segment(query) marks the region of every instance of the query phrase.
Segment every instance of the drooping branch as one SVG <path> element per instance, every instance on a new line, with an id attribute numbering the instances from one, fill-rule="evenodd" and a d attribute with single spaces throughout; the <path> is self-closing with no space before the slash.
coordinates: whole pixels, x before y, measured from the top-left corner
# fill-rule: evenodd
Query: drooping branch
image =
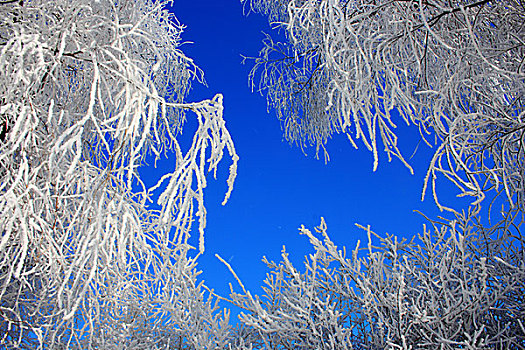
<path id="1" fill-rule="evenodd" d="M 314 145 L 317 149 L 326 143 L 333 133 L 345 133 L 354 147 L 358 138 L 373 154 L 375 170 L 378 165 L 381 142 L 389 160 L 396 156 L 411 170 L 399 148 L 395 127 L 398 122 L 417 125 L 423 142 L 429 145 L 430 134 L 438 139 L 435 157 L 429 167 L 424 189 L 431 188 L 437 203 L 442 209 L 455 210 L 438 202 L 437 178 L 442 175 L 458 187 L 458 195 L 473 197 L 472 205 L 484 200 L 487 187 L 481 186 L 488 180 L 496 188 L 503 184 L 508 202 L 523 209 L 525 204 L 524 153 L 517 150 L 522 149 L 521 131 L 523 127 L 525 80 L 523 69 L 525 58 L 525 13 L 519 1 L 504 2 L 484 0 L 465 2 L 395 0 L 373 1 L 362 0 L 356 1 L 282 1 L 277 4 L 267 0 L 247 0 L 252 8 L 267 15 L 285 35 L 282 43 L 267 36 L 249 78 L 258 81 L 258 90 L 266 94 L 269 107 L 273 108 L 282 122 L 286 138 L 301 145 Z M 270 59 L 270 54 L 278 47 L 287 49 L 286 57 L 298 57 L 290 68 Z M 315 48 L 315 55 L 302 58 L 302 53 Z M 288 99 L 294 91 L 301 91 L 300 98 Z M 504 141 L 493 143 L 497 135 L 505 135 Z M 317 83 L 302 85 L 315 79 Z"/>
<path id="2" fill-rule="evenodd" d="M 206 290 L 199 281 L 193 244 L 203 251 L 206 220 L 203 192 L 209 171 L 215 171 L 227 151 L 232 160 L 225 202 L 232 191 L 238 157 L 224 121 L 222 97 L 191 103 L 185 101 L 193 77 L 200 78 L 202 73 L 180 49 L 182 27 L 165 8 L 166 1 L 135 1 L 33 0 L 19 7 L 0 5 L 0 30 L 9 34 L 0 52 L 0 343 L 10 348 L 83 349 L 91 348 L 164 349 L 166 345 L 184 339 L 184 346 L 195 349 L 224 347 L 229 335 L 228 313 L 219 311 L 212 295 L 206 300 Z M 147 185 L 141 171 L 149 156 L 156 161 L 170 153 L 174 156 L 174 171 L 163 178 L 169 181 L 168 187 Z M 178 136 L 183 129 L 182 120 L 195 117 L 201 127 L 194 136 L 194 142 L 185 154 L 180 147 Z M 199 219 L 200 237 L 190 237 L 191 225 L 197 215 Z M 154 198 L 160 198 L 156 206 L 151 204 Z"/>

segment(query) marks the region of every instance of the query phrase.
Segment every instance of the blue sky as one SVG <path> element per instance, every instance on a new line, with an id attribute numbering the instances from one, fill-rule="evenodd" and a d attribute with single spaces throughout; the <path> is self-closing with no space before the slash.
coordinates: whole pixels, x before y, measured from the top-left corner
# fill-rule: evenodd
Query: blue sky
<path id="1" fill-rule="evenodd" d="M 338 135 L 329 141 L 327 148 L 330 155 L 330 163 L 315 159 L 315 149 L 307 149 L 306 157 L 298 147 L 289 145 L 283 138 L 279 122 L 272 111 L 267 113 L 265 98 L 257 93 L 252 93 L 247 80 L 250 64 L 241 65 L 241 55 L 255 56 L 261 47 L 262 32 L 271 31 L 265 18 L 256 14 L 244 16 L 240 0 L 175 0 L 173 10 L 179 21 L 187 26 L 182 39 L 189 42 L 181 48 L 204 70 L 208 88 L 195 84 L 188 101 L 210 98 L 220 91 L 224 96 L 224 116 L 240 157 L 238 175 L 231 198 L 225 207 L 220 205 L 226 189 L 228 158 L 223 163 L 216 181 L 210 181 L 204 196 L 208 212 L 208 222 L 205 239 L 206 251 L 200 262 L 206 284 L 222 294 L 227 294 L 229 282 L 235 282 L 229 272 L 213 255 L 218 253 L 231 264 L 248 289 L 257 294 L 261 293 L 260 287 L 267 271 L 260 259 L 265 256 L 272 260 L 279 260 L 281 248 L 285 245 L 293 260 L 299 263 L 311 250 L 306 238 L 297 234 L 301 223 L 310 228 L 318 224 L 322 215 L 326 220 L 331 238 L 338 245 L 353 249 L 358 239 L 366 241 L 366 235 L 354 226 L 355 222 L 370 226 L 378 233 L 386 232 L 408 237 L 421 231 L 423 218 L 412 211 L 417 209 L 434 218 L 439 214 L 430 195 L 422 204 L 420 196 L 427 165 L 433 151 L 422 144 L 410 162 L 416 172 L 413 176 L 397 159 L 388 164 L 386 156 L 382 155 L 378 171 L 372 172 L 373 157 L 363 146 L 358 150 L 353 149 L 344 135 Z M 419 141 L 417 128 L 403 126 L 399 120 L 401 148 L 409 158 Z M 443 184 L 442 189 L 450 188 L 450 184 Z M 444 199 L 451 194 L 444 193 Z"/>

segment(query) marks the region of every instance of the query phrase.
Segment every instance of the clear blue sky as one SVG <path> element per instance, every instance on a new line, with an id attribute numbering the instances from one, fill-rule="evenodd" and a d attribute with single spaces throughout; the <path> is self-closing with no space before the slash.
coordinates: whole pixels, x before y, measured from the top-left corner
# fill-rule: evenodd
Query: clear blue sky
<path id="1" fill-rule="evenodd" d="M 206 251 L 199 264 L 205 283 L 220 293 L 228 294 L 228 282 L 235 282 L 228 271 L 213 255 L 217 252 L 232 265 L 248 289 L 258 294 L 267 270 L 261 260 L 264 255 L 273 260 L 279 260 L 281 248 L 285 245 L 293 260 L 299 263 L 304 255 L 312 251 L 305 237 L 298 234 L 298 227 L 303 224 L 311 229 L 318 224 L 322 215 L 326 220 L 332 240 L 340 246 L 354 247 L 358 239 L 366 242 L 366 234 L 355 227 L 353 223 L 370 224 L 375 231 L 381 233 L 388 232 L 407 237 L 421 231 L 423 219 L 412 210 L 418 209 L 433 217 L 439 214 L 430 195 L 422 204 L 420 196 L 427 164 L 433 151 L 422 144 L 411 162 L 415 172 L 413 176 L 397 159 L 389 163 L 383 154 L 377 172 L 372 172 L 372 155 L 363 147 L 356 151 L 342 134 L 330 140 L 327 148 L 331 159 L 328 164 L 314 158 L 314 149 L 307 149 L 308 155 L 304 155 L 298 147 L 290 146 L 283 138 L 279 123 L 272 111 L 267 114 L 265 97 L 251 92 L 247 78 L 251 65 L 241 65 L 241 54 L 254 57 L 261 47 L 262 31 L 270 31 L 266 19 L 256 14 L 245 17 L 239 0 L 175 0 L 173 11 L 180 21 L 187 26 L 183 39 L 194 43 L 185 45 L 181 48 L 204 70 L 208 88 L 196 84 L 187 101 L 209 98 L 220 92 L 224 95 L 225 119 L 240 157 L 238 175 L 231 198 L 225 207 L 220 205 L 226 189 L 228 158 L 223 163 L 217 181 L 210 181 L 205 196 L 208 213 L 208 224 L 205 237 Z M 410 157 L 419 140 L 418 129 L 406 127 L 400 124 L 401 149 Z"/>

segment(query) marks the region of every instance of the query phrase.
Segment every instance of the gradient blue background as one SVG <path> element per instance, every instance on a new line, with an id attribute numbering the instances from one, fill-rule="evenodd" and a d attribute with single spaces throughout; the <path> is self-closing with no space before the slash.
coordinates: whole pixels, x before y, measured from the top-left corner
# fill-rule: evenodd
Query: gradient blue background
<path id="1" fill-rule="evenodd" d="M 261 259 L 264 255 L 273 260 L 279 260 L 281 249 L 284 244 L 293 261 L 300 265 L 304 255 L 313 252 L 306 237 L 298 235 L 298 228 L 302 224 L 312 229 L 319 224 L 321 215 L 326 219 L 331 239 L 338 245 L 353 249 L 358 239 L 366 241 L 366 233 L 355 227 L 355 223 L 370 225 L 378 233 L 389 233 L 409 237 L 421 231 L 425 219 L 412 211 L 417 209 L 432 217 L 439 215 L 431 195 L 422 203 L 420 197 L 427 166 L 433 151 L 422 143 L 410 162 L 416 172 L 414 176 L 396 159 L 389 163 L 382 153 L 377 172 L 372 172 L 373 155 L 361 144 L 359 150 L 353 149 L 344 135 L 336 135 L 327 146 L 331 162 L 315 159 L 315 149 L 309 148 L 306 157 L 298 147 L 289 145 L 283 138 L 279 122 L 272 111 L 267 114 L 266 99 L 258 93 L 252 93 L 247 78 L 251 64 L 241 65 L 241 55 L 255 56 L 261 47 L 262 31 L 270 32 L 266 18 L 254 13 L 244 17 L 242 4 L 237 0 L 176 0 L 172 9 L 179 21 L 187 26 L 182 39 L 191 43 L 184 44 L 181 49 L 204 70 L 208 88 L 195 83 L 188 101 L 211 98 L 217 93 L 224 94 L 225 118 L 240 158 L 237 178 L 231 198 L 225 207 L 220 205 L 226 190 L 227 169 L 230 164 L 228 159 L 224 159 L 216 181 L 210 180 L 205 193 L 205 201 L 208 212 L 208 224 L 205 238 L 206 252 L 200 259 L 199 266 L 206 284 L 221 294 L 228 295 L 230 281 L 235 286 L 234 280 L 224 265 L 213 256 L 218 253 L 231 264 L 248 289 L 257 294 L 262 294 L 260 287 L 267 271 Z M 419 141 L 417 127 L 407 127 L 398 119 L 401 148 L 409 158 Z M 451 198 L 450 185 L 446 182 L 442 187 L 444 200 Z M 162 167 L 150 171 L 162 172 Z"/>

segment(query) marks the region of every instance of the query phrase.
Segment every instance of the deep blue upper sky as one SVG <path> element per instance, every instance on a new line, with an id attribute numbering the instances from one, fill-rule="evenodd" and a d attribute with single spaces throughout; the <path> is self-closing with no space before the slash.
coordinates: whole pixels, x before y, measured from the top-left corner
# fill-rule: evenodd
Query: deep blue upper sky
<path id="1" fill-rule="evenodd" d="M 315 149 L 308 149 L 306 157 L 298 147 L 289 145 L 283 138 L 279 122 L 272 111 L 267 112 L 265 98 L 257 93 L 252 93 L 247 78 L 251 65 L 241 65 L 241 54 L 254 57 L 261 47 L 262 31 L 271 31 L 265 18 L 257 14 L 244 16 L 240 0 L 175 0 L 173 10 L 179 21 L 187 26 L 182 39 L 193 43 L 183 45 L 182 50 L 204 70 L 208 88 L 196 84 L 187 101 L 209 98 L 220 92 L 224 95 L 224 116 L 240 157 L 238 175 L 231 198 L 224 208 L 220 204 L 225 192 L 229 159 L 224 159 L 217 181 L 209 180 L 205 201 L 208 212 L 208 223 L 205 239 L 206 251 L 199 265 L 208 286 L 223 294 L 228 293 L 228 283 L 234 281 L 229 272 L 213 255 L 218 253 L 231 264 L 248 289 L 257 294 L 267 271 L 261 259 L 264 255 L 273 260 L 279 260 L 281 248 L 285 245 L 293 260 L 299 263 L 311 249 L 306 237 L 298 235 L 298 227 L 302 224 L 312 229 L 319 224 L 321 215 L 326 219 L 331 239 L 338 245 L 353 249 L 358 239 L 366 242 L 366 234 L 355 227 L 354 223 L 370 224 L 377 233 L 387 233 L 408 237 L 421 231 L 423 218 L 412 211 L 418 209 L 433 217 L 439 214 L 430 195 L 422 204 L 420 197 L 423 181 L 432 150 L 422 144 L 415 155 L 410 161 L 415 171 L 413 176 L 397 159 L 388 164 L 386 156 L 382 155 L 378 170 L 372 173 L 373 156 L 363 146 L 358 150 L 353 149 L 344 135 L 335 136 L 327 146 L 331 162 L 315 159 Z M 399 120 L 399 133 L 401 146 L 408 158 L 420 140 L 417 128 L 403 126 Z"/>

